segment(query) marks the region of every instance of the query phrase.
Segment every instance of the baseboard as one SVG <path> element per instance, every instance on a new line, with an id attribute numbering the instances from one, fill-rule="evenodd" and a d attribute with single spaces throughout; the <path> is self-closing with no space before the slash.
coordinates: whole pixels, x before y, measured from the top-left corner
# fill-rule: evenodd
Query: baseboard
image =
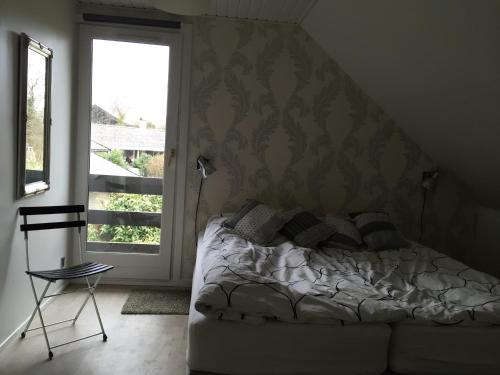
<path id="1" fill-rule="evenodd" d="M 11 334 L 0 343 L 0 351 L 2 351 L 10 342 L 14 340 L 17 335 L 19 337 L 21 332 L 22 332 L 31 316 L 31 313 Z M 55 299 L 55 297 L 51 297 L 44 300 L 40 306 L 42 310 L 46 309 L 49 304 Z M 50 294 L 56 294 L 61 292 L 65 289 L 68 284 L 67 282 L 60 284 L 62 285 Z"/>
<path id="2" fill-rule="evenodd" d="M 99 284 L 102 285 L 120 285 L 143 286 L 153 286 L 168 287 L 187 288 L 191 288 L 192 284 L 192 280 L 190 279 L 176 280 L 162 281 L 151 279 L 139 279 L 117 278 L 102 278 Z"/>

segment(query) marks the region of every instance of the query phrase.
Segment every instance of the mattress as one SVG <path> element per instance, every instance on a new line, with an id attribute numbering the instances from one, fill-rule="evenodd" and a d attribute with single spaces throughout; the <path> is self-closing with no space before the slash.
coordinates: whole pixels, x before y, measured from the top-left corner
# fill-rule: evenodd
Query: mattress
<path id="1" fill-rule="evenodd" d="M 401 323 L 393 325 L 389 355 L 389 368 L 399 374 L 416 374 L 423 375 L 428 374 L 457 375 L 468 374 L 473 375 L 500 374 L 500 327 L 427 326 L 411 325 Z"/>
<path id="2" fill-rule="evenodd" d="M 387 354 L 390 336 L 390 328 L 387 324 L 374 323 L 343 325 L 330 325 L 272 322 L 256 325 L 231 321 L 210 319 L 195 310 L 194 303 L 197 299 L 202 280 L 201 263 L 204 247 L 199 245 L 194 275 L 188 329 L 187 362 L 190 370 L 224 374 L 251 374 L 255 375 L 276 374 L 312 375 L 327 374 L 331 375 L 370 374 L 377 375 L 383 373 L 387 366 Z"/>

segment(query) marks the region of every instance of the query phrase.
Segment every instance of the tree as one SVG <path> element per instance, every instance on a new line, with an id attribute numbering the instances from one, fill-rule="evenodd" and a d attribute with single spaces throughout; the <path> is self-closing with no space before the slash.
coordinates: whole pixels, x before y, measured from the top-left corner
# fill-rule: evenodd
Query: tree
<path id="1" fill-rule="evenodd" d="M 44 115 L 43 110 L 37 109 L 36 89 L 39 83 L 39 78 L 28 82 L 27 93 L 27 105 L 26 109 L 27 113 L 26 132 L 26 144 L 27 148 L 26 161 L 26 169 L 31 170 L 43 170 L 44 134 Z"/>
<path id="2" fill-rule="evenodd" d="M 117 120 L 117 124 L 120 125 L 125 124 L 126 112 L 125 108 L 123 107 L 119 103 L 115 103 L 112 110 L 113 110 L 113 115 L 115 116 Z"/>

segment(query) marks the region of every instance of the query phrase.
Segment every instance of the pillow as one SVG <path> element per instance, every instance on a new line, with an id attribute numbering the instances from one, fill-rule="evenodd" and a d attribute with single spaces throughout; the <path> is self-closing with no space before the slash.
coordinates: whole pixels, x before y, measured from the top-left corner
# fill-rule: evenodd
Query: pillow
<path id="1" fill-rule="evenodd" d="M 330 247 L 351 250 L 355 250 L 359 248 L 362 244 L 361 236 L 357 228 L 352 222 L 345 218 L 338 216 L 330 215 L 325 216 L 325 223 L 335 228 L 336 232 L 331 236 L 320 244 L 320 246 L 325 247 Z"/>
<path id="2" fill-rule="evenodd" d="M 326 239 L 336 232 L 335 228 L 326 224 L 317 218 L 312 213 L 305 211 L 300 211 L 293 216 L 283 227 L 281 231 L 285 236 L 296 244 L 302 247 L 315 247 L 320 242 Z"/>
<path id="3" fill-rule="evenodd" d="M 383 211 L 369 211 L 365 212 L 351 213 L 350 215 L 359 231 L 364 242 L 367 246 L 374 250 L 382 250 L 399 248 L 408 246 L 408 242 L 404 240 L 391 221 L 388 214 Z"/>
<path id="4" fill-rule="evenodd" d="M 246 204 L 236 213 L 224 222 L 223 226 L 229 229 L 238 235 L 250 241 L 260 245 L 265 245 L 272 241 L 276 234 L 284 225 L 285 221 L 280 215 L 278 211 L 270 207 L 255 200 L 248 200 Z"/>

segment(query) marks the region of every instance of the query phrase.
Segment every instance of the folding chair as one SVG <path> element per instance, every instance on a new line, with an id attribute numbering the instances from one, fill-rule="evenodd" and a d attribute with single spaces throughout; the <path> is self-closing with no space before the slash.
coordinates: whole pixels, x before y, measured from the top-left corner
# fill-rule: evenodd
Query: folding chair
<path id="1" fill-rule="evenodd" d="M 23 207 L 19 208 L 19 214 L 23 216 L 24 222 L 20 227 L 20 231 L 24 232 L 26 256 L 27 269 L 26 273 L 29 277 L 36 304 L 35 308 L 24 330 L 21 335 L 21 338 L 25 338 L 27 332 L 39 329 L 43 330 L 45 340 L 48 350 L 49 359 L 53 359 L 53 354 L 52 349 L 88 338 L 103 334 L 103 341 L 107 341 L 107 336 L 105 332 L 94 294 L 96 288 L 103 274 L 113 268 L 113 266 L 89 262 L 84 262 L 84 256 L 82 248 L 82 244 L 81 227 L 85 226 L 86 222 L 81 219 L 81 213 L 85 211 L 84 205 L 68 205 L 66 206 L 55 206 Z M 59 269 L 40 271 L 31 271 L 29 258 L 28 235 L 30 231 L 46 230 L 60 228 L 78 228 L 78 233 L 80 256 L 80 264 L 75 266 Z M 43 299 L 53 297 L 78 291 L 78 290 L 47 295 L 50 284 L 58 280 L 62 280 L 77 279 L 78 278 L 85 278 L 87 287 L 82 290 L 87 290 L 88 294 L 85 299 L 74 318 L 61 321 L 49 324 L 45 324 L 40 307 L 41 303 Z M 46 327 L 72 321 L 75 324 L 85 306 L 90 298 L 92 299 L 100 326 L 101 332 L 53 346 L 50 345 L 46 329 Z M 28 224 L 27 217 L 31 215 L 76 214 L 77 216 L 77 221 L 70 221 L 52 222 Z M 48 281 L 39 299 L 38 298 L 33 279 L 33 277 Z M 30 326 L 37 312 L 41 323 L 40 327 L 29 329 Z M 97 275 L 95 282 L 92 285 L 88 277 Z"/>

